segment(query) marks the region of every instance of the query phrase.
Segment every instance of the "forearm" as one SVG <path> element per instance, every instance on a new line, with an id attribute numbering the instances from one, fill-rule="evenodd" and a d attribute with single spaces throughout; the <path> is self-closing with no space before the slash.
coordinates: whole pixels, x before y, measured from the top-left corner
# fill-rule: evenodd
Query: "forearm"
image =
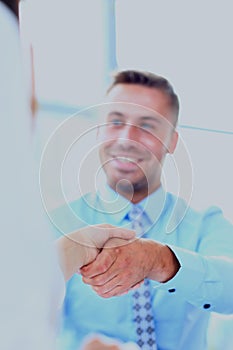
<path id="1" fill-rule="evenodd" d="M 58 239 L 56 242 L 59 258 L 60 266 L 63 273 L 66 281 L 71 278 L 73 274 L 77 272 L 79 268 L 86 264 L 88 260 L 88 254 L 87 247 L 85 247 L 82 236 L 77 232 L 64 236 Z"/>

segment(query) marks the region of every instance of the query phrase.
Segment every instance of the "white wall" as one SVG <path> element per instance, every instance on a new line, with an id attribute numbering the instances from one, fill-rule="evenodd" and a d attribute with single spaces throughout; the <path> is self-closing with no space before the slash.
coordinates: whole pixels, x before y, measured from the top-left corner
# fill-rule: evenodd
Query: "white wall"
<path id="1" fill-rule="evenodd" d="M 232 67 L 233 53 L 231 46 L 233 27 L 233 23 L 231 19 L 232 5 L 230 1 L 225 0 L 221 1 L 199 0 L 191 2 L 183 0 L 170 1 L 147 0 L 143 1 L 127 0 L 117 0 L 117 31 L 118 59 L 119 67 L 123 69 L 136 68 L 151 71 L 164 76 L 170 80 L 178 94 L 181 102 L 180 124 L 228 132 L 228 134 L 186 129 L 180 129 L 182 136 L 190 154 L 194 173 L 192 203 L 195 208 L 202 208 L 212 203 L 221 206 L 228 217 L 233 221 L 233 212 L 231 202 L 233 194 L 232 180 L 233 176 L 233 169 L 231 153 L 233 149 L 233 127 L 232 94 L 233 71 Z M 176 190 L 170 175 L 169 189 Z"/>
<path id="2" fill-rule="evenodd" d="M 104 1 L 80 0 L 27 0 L 21 4 L 21 25 L 24 42 L 31 43 L 34 51 L 35 65 L 36 91 L 39 99 L 62 104 L 79 105 L 95 103 L 103 93 L 104 84 L 103 77 L 105 74 L 106 63 L 105 46 L 105 22 Z"/>

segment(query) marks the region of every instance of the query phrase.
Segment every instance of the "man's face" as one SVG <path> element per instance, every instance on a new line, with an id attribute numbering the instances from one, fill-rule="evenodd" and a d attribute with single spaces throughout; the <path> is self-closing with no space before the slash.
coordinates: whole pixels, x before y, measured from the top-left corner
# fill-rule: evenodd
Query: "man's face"
<path id="1" fill-rule="evenodd" d="M 116 191 L 127 197 L 132 196 L 132 190 L 139 195 L 139 200 L 145 197 L 159 187 L 162 166 L 166 153 L 172 153 L 175 148 L 177 140 L 177 134 L 174 130 L 172 123 L 174 119 L 167 96 L 158 89 L 129 84 L 117 84 L 109 93 L 107 99 L 107 115 L 105 121 L 107 124 L 99 127 L 98 138 L 100 145 L 99 153 L 101 162 L 107 177 L 108 184 Z"/>

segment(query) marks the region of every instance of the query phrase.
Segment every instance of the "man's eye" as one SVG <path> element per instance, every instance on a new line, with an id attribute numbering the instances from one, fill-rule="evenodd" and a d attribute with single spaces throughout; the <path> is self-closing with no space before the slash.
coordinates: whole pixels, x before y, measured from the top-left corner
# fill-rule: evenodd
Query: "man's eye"
<path id="1" fill-rule="evenodd" d="M 115 126 L 122 126 L 123 125 L 123 121 L 118 119 L 114 119 L 110 121 L 111 124 Z"/>
<path id="2" fill-rule="evenodd" d="M 148 123 L 144 123 L 140 125 L 141 128 L 147 130 L 154 130 L 155 126 L 154 128 L 154 125 Z"/>

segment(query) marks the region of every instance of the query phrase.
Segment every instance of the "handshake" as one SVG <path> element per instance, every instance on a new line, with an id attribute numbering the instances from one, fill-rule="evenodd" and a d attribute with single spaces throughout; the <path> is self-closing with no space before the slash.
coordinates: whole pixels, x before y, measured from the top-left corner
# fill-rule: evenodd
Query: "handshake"
<path id="1" fill-rule="evenodd" d="M 91 285 L 96 292 L 104 297 L 109 297 L 115 295 L 120 295 L 124 292 L 127 292 L 124 286 L 123 290 L 119 285 L 115 285 L 117 281 L 113 281 L 115 276 L 111 274 L 111 267 L 116 261 L 121 248 L 126 248 L 127 245 L 135 241 L 135 234 L 132 230 L 116 227 L 106 224 L 89 226 L 59 238 L 56 242 L 60 264 L 65 280 L 71 278 L 74 273 L 80 272 L 83 276 L 83 281 Z M 134 283 L 136 284 L 127 288 L 128 290 L 138 286 L 141 283 Z"/>
<path id="2" fill-rule="evenodd" d="M 146 277 L 161 283 L 166 282 L 175 276 L 180 267 L 179 262 L 175 255 L 169 247 L 157 241 L 148 239 L 136 238 L 134 231 L 105 224 L 107 225 L 101 225 L 89 226 L 60 238 L 56 243 L 59 255 L 61 268 L 67 281 L 75 272 L 80 272 L 84 283 L 91 285 L 94 291 L 101 297 L 106 298 L 122 295 L 131 290 L 139 287 Z"/>

